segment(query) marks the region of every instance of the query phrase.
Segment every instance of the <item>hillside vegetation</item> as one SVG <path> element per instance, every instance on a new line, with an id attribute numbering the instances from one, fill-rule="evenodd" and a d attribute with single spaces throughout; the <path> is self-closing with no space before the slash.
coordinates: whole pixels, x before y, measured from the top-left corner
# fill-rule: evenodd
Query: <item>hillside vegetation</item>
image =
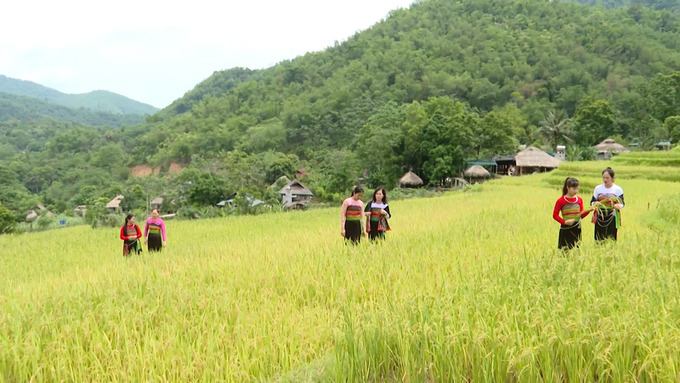
<path id="1" fill-rule="evenodd" d="M 625 7 L 632 6 L 636 9 L 640 9 L 637 7 L 643 6 L 658 10 L 667 10 L 673 12 L 680 11 L 680 4 L 675 0 L 563 0 L 565 1 L 589 5 L 596 6 L 603 6 L 608 8 Z"/>
<path id="2" fill-rule="evenodd" d="M 60 209 L 113 197 L 116 193 L 134 194 L 153 181 L 153 193 L 167 192 L 186 205 L 212 205 L 239 189 L 265 199 L 268 184 L 303 167 L 310 172 L 304 181 L 321 201 L 339 201 L 354 184 L 394 186 L 402 174 L 411 169 L 432 186 L 444 185 L 447 178 L 458 176 L 469 159 L 514 153 L 520 144 L 551 147 L 567 143 L 576 153 L 610 136 L 624 143 L 637 142 L 646 150 L 662 139 L 676 142 L 680 134 L 680 26 L 677 14 L 639 7 L 609 9 L 567 3 L 532 0 L 426 0 L 390 13 L 386 19 L 323 51 L 305 55 L 264 70 L 233 69 L 217 72 L 142 125 L 107 131 L 69 124 L 57 130 L 35 122 L 0 125 L 0 134 L 8 138 L 3 146 L 6 154 L 0 166 L 8 169 L 27 195 Z M 187 167 L 176 179 L 129 180 L 124 168 L 140 164 L 166 169 L 172 161 Z M 53 178 L 37 184 L 29 174 L 40 168 L 55 169 Z M 89 136 L 85 145 L 54 145 L 56 141 L 81 139 L 72 137 Z M 200 178 L 203 198 L 177 183 L 181 180 L 195 186 Z M 16 140 L 23 130 L 34 130 L 37 138 Z M 32 158 L 28 171 L 25 156 Z M 0 204 L 9 201 L 0 194 Z"/>

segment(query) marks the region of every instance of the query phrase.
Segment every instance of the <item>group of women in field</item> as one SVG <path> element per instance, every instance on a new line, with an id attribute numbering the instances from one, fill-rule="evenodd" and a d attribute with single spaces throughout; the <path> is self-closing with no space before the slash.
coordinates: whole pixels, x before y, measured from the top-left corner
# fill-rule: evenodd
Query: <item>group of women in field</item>
<path id="1" fill-rule="evenodd" d="M 583 200 L 578 196 L 579 188 L 579 181 L 571 176 L 565 180 L 561 196 L 556 202 L 553 213 L 553 218 L 561 225 L 559 233 L 558 247 L 563 250 L 569 250 L 578 246 L 581 240 L 581 221 L 594 211 L 594 216 L 592 221 L 595 225 L 594 232 L 595 242 L 601 242 L 607 240 L 617 240 L 621 219 L 621 211 L 625 206 L 623 189 L 614 183 L 615 177 L 615 171 L 608 167 L 602 173 L 603 183 L 595 188 L 590 204 L 590 208 L 585 210 Z"/>
<path id="2" fill-rule="evenodd" d="M 165 225 L 164 221 L 160 218 L 158 210 L 154 209 L 150 217 L 146 222 L 145 228 L 143 237 L 139 226 L 135 222 L 135 216 L 130 214 L 126 217 L 124 225 L 121 227 L 120 238 L 123 242 L 123 255 L 127 257 L 134 253 L 138 254 L 142 252 L 142 245 L 141 241 L 144 237 L 144 243 L 147 245 L 149 252 L 160 252 L 167 243 L 167 238 Z"/>
<path id="3" fill-rule="evenodd" d="M 351 197 L 345 200 L 342 205 L 341 214 L 341 235 L 345 238 L 348 243 L 358 244 L 362 237 L 367 237 L 373 241 L 385 238 L 385 233 L 391 230 L 388 221 L 391 217 L 390 210 L 387 199 L 387 191 L 383 188 L 379 188 L 374 191 L 372 200 L 364 206 L 362 199 L 364 192 L 363 188 L 357 186 L 353 190 Z M 364 217 L 366 223 L 364 226 Z"/>
<path id="4" fill-rule="evenodd" d="M 595 226 L 595 240 L 599 242 L 610 239 L 616 241 L 621 221 L 620 214 L 625 205 L 623 189 L 614 183 L 615 173 L 610 167 L 602 172 L 603 183 L 595 188 L 589 208 L 585 210 L 583 200 L 578 195 L 580 182 L 575 178 L 570 177 L 565 180 L 561 197 L 556 201 L 552 217 L 560 224 L 558 248 L 568 250 L 578 246 L 581 240 L 581 221 L 594 211 L 593 222 Z M 364 236 L 373 241 L 385 238 L 385 233 L 391 229 L 388 220 L 392 217 L 387 198 L 387 191 L 383 188 L 379 188 L 374 191 L 372 200 L 365 205 L 362 200 L 364 193 L 363 187 L 358 186 L 353 189 L 351 197 L 343 201 L 341 211 L 341 234 L 347 243 L 358 244 Z M 120 232 L 120 237 L 123 242 L 123 252 L 125 256 L 142 252 L 142 237 L 150 252 L 160 251 L 167 243 L 167 238 L 165 224 L 159 216 L 158 210 L 153 210 L 152 215 L 146 222 L 144 234 L 136 223 L 134 215 L 128 215 Z"/>

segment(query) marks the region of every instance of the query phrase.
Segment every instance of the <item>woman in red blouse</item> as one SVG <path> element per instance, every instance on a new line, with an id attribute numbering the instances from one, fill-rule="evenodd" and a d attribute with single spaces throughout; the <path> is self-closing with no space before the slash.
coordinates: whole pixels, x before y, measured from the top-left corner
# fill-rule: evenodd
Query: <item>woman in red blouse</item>
<path id="1" fill-rule="evenodd" d="M 142 237 L 142 232 L 138 225 L 135 224 L 135 219 L 134 215 L 130 214 L 126 217 L 125 223 L 122 227 L 120 233 L 120 238 L 124 241 L 123 248 L 123 255 L 127 258 L 131 252 L 141 253 L 142 249 L 140 241 Z"/>
<path id="2" fill-rule="evenodd" d="M 563 250 L 569 250 L 577 246 L 581 240 L 581 219 L 587 217 L 590 212 L 589 210 L 584 210 L 583 199 L 577 195 L 579 190 L 579 181 L 575 178 L 570 177 L 565 180 L 561 196 L 556 202 L 553 213 L 553 219 L 561 224 L 558 242 L 558 247 Z"/>

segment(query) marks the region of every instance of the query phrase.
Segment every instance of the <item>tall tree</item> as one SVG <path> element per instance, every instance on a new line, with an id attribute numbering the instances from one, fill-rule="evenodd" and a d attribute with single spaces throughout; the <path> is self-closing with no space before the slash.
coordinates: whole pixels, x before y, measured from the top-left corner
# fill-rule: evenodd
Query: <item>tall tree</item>
<path id="1" fill-rule="evenodd" d="M 557 113 L 554 111 L 550 111 L 544 120 L 542 120 L 538 133 L 541 137 L 548 141 L 553 149 L 561 144 L 572 143 L 573 141 L 574 132 L 572 128 L 572 120 L 561 114 Z"/>
<path id="2" fill-rule="evenodd" d="M 593 101 L 586 97 L 579 106 L 576 112 L 575 119 L 577 130 L 577 141 L 580 145 L 587 146 L 591 146 L 602 140 L 610 136 L 618 134 L 615 128 L 615 113 L 609 101 L 605 100 L 599 100 Z"/>

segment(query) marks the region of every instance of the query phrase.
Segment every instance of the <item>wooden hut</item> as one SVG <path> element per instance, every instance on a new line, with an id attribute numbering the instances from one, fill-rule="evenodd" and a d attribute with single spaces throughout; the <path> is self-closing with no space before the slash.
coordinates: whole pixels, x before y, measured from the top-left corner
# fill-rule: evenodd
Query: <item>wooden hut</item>
<path id="1" fill-rule="evenodd" d="M 498 164 L 495 160 L 495 158 L 486 158 L 484 159 L 479 159 L 468 161 L 466 163 L 466 167 L 470 168 L 476 165 L 482 167 L 486 169 L 492 174 L 498 174 Z"/>
<path id="2" fill-rule="evenodd" d="M 108 203 L 107 203 L 106 207 L 109 212 L 113 212 L 120 211 L 121 207 L 120 208 L 121 203 L 124 198 L 124 196 L 122 195 L 118 195 Z"/>
<path id="3" fill-rule="evenodd" d="M 80 205 L 75 208 L 74 209 L 74 213 L 75 213 L 83 217 L 86 215 L 87 210 L 87 206 L 85 205 Z"/>
<path id="4" fill-rule="evenodd" d="M 36 220 L 41 216 L 43 215 L 47 217 L 53 217 L 54 215 L 53 213 L 46 209 L 43 205 L 39 204 L 35 208 L 28 211 L 26 217 L 26 221 L 29 222 Z"/>
<path id="5" fill-rule="evenodd" d="M 540 172 L 549 171 L 558 167 L 560 162 L 560 161 L 541 150 L 535 147 L 530 146 L 515 156 L 515 166 L 518 175 L 532 174 L 536 172 Z"/>
<path id="6" fill-rule="evenodd" d="M 294 180 L 290 182 L 279 191 L 282 197 L 282 203 L 286 209 L 299 208 L 300 205 L 305 206 L 310 203 L 313 197 L 313 193 L 305 186 L 297 180 Z"/>
<path id="7" fill-rule="evenodd" d="M 162 195 L 153 199 L 150 203 L 151 208 L 157 210 L 161 211 L 160 210 L 163 204 L 164 200 L 164 199 Z"/>
<path id="8" fill-rule="evenodd" d="M 479 165 L 473 165 L 467 169 L 464 173 L 464 177 L 471 183 L 478 183 L 482 182 L 487 179 L 491 176 L 490 172 L 483 167 Z"/>
<path id="9" fill-rule="evenodd" d="M 414 173 L 410 171 L 409 171 L 399 180 L 399 184 L 397 185 L 401 188 L 403 187 L 410 188 L 416 188 L 421 186 L 424 184 L 422 179 Z"/>
<path id="10" fill-rule="evenodd" d="M 623 153 L 630 152 L 630 150 L 612 139 L 608 138 L 603 141 L 599 144 L 595 146 L 596 152 L 597 150 L 596 157 L 597 160 L 609 160 L 613 156 Z"/>
<path id="11" fill-rule="evenodd" d="M 672 143 L 669 141 L 663 141 L 659 142 L 655 145 L 657 149 L 658 149 L 661 151 L 670 151 L 671 149 Z"/>

